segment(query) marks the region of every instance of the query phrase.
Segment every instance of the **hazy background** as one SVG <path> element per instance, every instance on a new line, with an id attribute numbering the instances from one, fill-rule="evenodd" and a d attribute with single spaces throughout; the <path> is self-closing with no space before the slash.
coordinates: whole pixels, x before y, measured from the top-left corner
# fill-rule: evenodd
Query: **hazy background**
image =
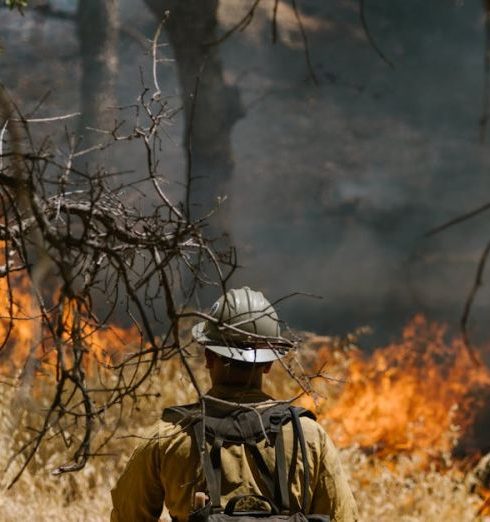
<path id="1" fill-rule="evenodd" d="M 294 327 L 339 335 L 361 325 L 372 325 L 374 333 L 366 344 L 389 341 L 413 313 L 421 312 L 456 327 L 476 270 L 478 259 L 490 235 L 488 215 L 483 215 L 432 238 L 423 238 L 429 229 L 489 201 L 490 145 L 478 142 L 484 83 L 484 19 L 481 3 L 447 0 L 369 0 L 366 13 L 371 32 L 394 68 L 383 62 L 369 45 L 359 20 L 357 1 L 298 0 L 318 85 L 309 78 L 300 32 L 289 2 L 281 2 L 278 13 L 279 42 L 272 44 L 270 18 L 273 1 L 262 1 L 249 27 L 226 40 L 220 47 L 226 81 L 239 87 L 246 113 L 233 128 L 232 143 L 235 167 L 227 192 L 227 224 L 243 267 L 233 281 L 262 290 L 272 299 L 297 290 L 323 296 L 322 301 L 299 297 L 281 305 L 281 315 Z M 80 71 L 79 45 L 72 21 L 49 18 L 27 11 L 24 17 L 3 8 L 0 12 L 1 79 L 23 107 L 32 108 L 45 92 L 52 92 L 41 109 L 40 117 L 78 110 Z M 117 78 L 118 103 L 132 104 L 141 90 L 140 67 L 150 82 L 149 55 L 134 37 L 121 37 L 118 50 L 120 66 Z M 177 117 L 160 157 L 175 196 L 179 194 L 186 159 L 182 150 L 182 117 Z M 121 0 L 121 25 L 151 39 L 157 20 L 139 0 Z M 177 108 L 181 100 L 171 46 L 161 49 L 169 61 L 160 64 L 158 73 L 163 92 Z M 490 327 L 488 286 L 478 295 L 471 331 L 485 337 Z M 220 0 L 220 20 L 223 31 L 238 21 L 252 2 L 248 0 Z M 144 159 L 139 148 L 129 144 L 124 154 L 111 159 L 115 166 L 139 176 Z M 75 13 L 75 1 L 50 2 L 68 13 Z"/>

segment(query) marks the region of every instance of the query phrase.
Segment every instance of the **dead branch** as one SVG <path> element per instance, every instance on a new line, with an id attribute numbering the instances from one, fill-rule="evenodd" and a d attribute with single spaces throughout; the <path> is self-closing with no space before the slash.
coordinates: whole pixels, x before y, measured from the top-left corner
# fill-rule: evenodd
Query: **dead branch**
<path id="1" fill-rule="evenodd" d="M 252 21 L 254 17 L 255 12 L 262 0 L 254 0 L 251 6 L 243 17 L 234 25 L 221 36 L 212 42 L 208 42 L 208 45 L 218 45 L 222 43 L 235 33 L 238 31 L 244 31 Z"/>
<path id="2" fill-rule="evenodd" d="M 18 449 L 10 466 L 21 456 L 22 460 L 9 485 L 16 482 L 41 446 L 54 430 L 59 434 L 71 433 L 70 438 L 78 441 L 70 463 L 57 467 L 56 473 L 78 471 L 94 453 L 92 447 L 96 429 L 110 408 L 121 409 L 127 400 L 135 402 L 145 394 L 139 390 L 160 362 L 179 354 L 192 380 L 193 376 L 180 335 L 179 324 L 181 320 L 177 296 L 188 295 L 186 287 L 198 288 L 196 281 L 213 281 L 220 286 L 219 274 L 229 275 L 221 266 L 232 258 L 217 253 L 203 234 L 204 218 L 193 221 L 183 212 L 183 204 L 173 204 L 158 182 L 159 129 L 169 113 L 168 103 L 157 96 L 148 97 L 146 89 L 139 99 L 139 109 L 144 115 L 145 125 L 138 120 L 128 134 L 121 134 L 121 125 L 116 123 L 110 134 L 113 147 L 135 138 L 141 142 L 147 158 L 147 173 L 141 180 L 128 182 L 101 169 L 82 171 L 73 167 L 71 159 L 91 155 L 92 149 L 81 151 L 73 147 L 76 141 L 69 137 L 69 153 L 63 158 L 57 148 L 50 148 L 42 138 L 39 144 L 30 129 L 31 124 L 49 122 L 55 125 L 66 116 L 31 121 L 20 114 L 15 118 L 23 131 L 15 142 L 7 132 L 7 123 L 3 122 L 0 179 L 0 238 L 3 255 L 0 279 L 4 281 L 7 298 L 4 338 L 0 340 L 1 351 L 15 352 L 14 325 L 25 317 L 17 312 L 19 284 L 31 287 L 32 313 L 25 318 L 35 323 L 39 334 L 25 361 L 20 361 L 19 386 L 34 387 L 41 374 L 47 375 L 53 393 L 32 437 Z M 131 346 L 108 354 L 105 359 L 95 353 L 91 338 L 124 314 L 139 334 L 131 339 Z M 155 189 L 153 204 L 149 210 L 131 204 L 139 190 L 139 185 Z M 38 277 L 36 247 L 38 238 L 49 261 L 43 278 Z M 201 266 L 212 251 L 213 260 L 219 260 L 219 271 L 205 275 Z M 234 265 L 229 263 L 227 270 L 234 271 Z"/>
<path id="3" fill-rule="evenodd" d="M 480 123 L 480 142 L 484 143 L 486 137 L 486 133 L 488 120 L 488 116 L 490 101 L 490 0 L 484 0 L 483 4 L 484 14 L 485 45 L 484 56 L 484 78 L 482 102 L 482 110 L 479 125 Z"/>
<path id="4" fill-rule="evenodd" d="M 478 265 L 474 281 L 466 300 L 460 323 L 463 341 L 469 355 L 472 361 L 475 365 L 481 365 L 482 363 L 478 354 L 474 351 L 469 338 L 468 327 L 468 323 L 473 303 L 479 289 L 483 283 L 483 275 L 490 252 L 490 241 L 486 246 L 481 255 Z"/>
<path id="5" fill-rule="evenodd" d="M 315 85 L 318 85 L 319 83 L 315 73 L 313 65 L 311 59 L 307 34 L 303 25 L 299 11 L 297 5 L 297 0 L 291 0 L 293 9 L 298 26 L 302 39 L 306 62 L 310 78 Z"/>
<path id="6" fill-rule="evenodd" d="M 0 89 L 0 105 L 4 104 L 0 135 L 0 285 L 7 302 L 1 310 L 0 357 L 13 361 L 12 374 L 20 391 L 19 407 L 38 385 L 43 387 L 43 407 L 32 413 L 29 426 L 19 425 L 25 436 L 10 459 L 9 467 L 13 469 L 12 487 L 31 463 L 41 447 L 52 438 L 61 438 L 71 456 L 54 471 L 62 473 L 80 470 L 116 434 L 126 403 L 135 404 L 148 396 L 143 386 L 162 364 L 174 357 L 178 357 L 204 409 L 206 396 L 193 372 L 189 359 L 188 342 L 183 339 L 182 323 L 199 318 L 214 321 L 220 330 L 241 333 L 241 322 L 229 326 L 206 313 L 192 311 L 192 298 L 202 286 L 213 286 L 222 294 L 238 264 L 235 250 L 229 246 L 219 249 L 206 234 L 208 220 L 216 210 L 211 208 L 195 219 L 189 210 L 192 173 L 188 171 L 185 197 L 176 203 L 164 189 L 159 157 L 163 142 L 162 127 L 170 122 L 176 110 L 161 96 L 156 69 L 158 41 L 158 32 L 153 40 L 152 66 L 154 93 L 145 87 L 135 104 L 118 109 L 121 118 L 109 129 L 93 129 L 105 140 L 80 151 L 76 136 L 66 133 L 66 147 L 61 147 L 36 124 L 50 123 L 49 130 L 55 129 L 76 114 L 30 119 L 13 103 L 4 89 Z M 138 178 L 116 174 L 90 160 L 95 152 L 111 147 L 124 147 L 129 140 L 139 143 L 146 161 Z M 296 348 L 297 340 L 248 334 L 257 345 L 284 351 Z M 29 322 L 35 334 L 26 354 L 20 356 L 14 331 L 21 322 Z M 131 335 L 116 341 L 110 336 L 98 347 L 93 339 L 112 330 L 120 321 Z M 101 443 L 97 438 L 98 427 L 106 426 L 108 410 L 116 412 L 114 423 Z M 306 389 L 304 379 L 287 370 Z M 192 146 L 189 138 L 189 165 L 192 165 Z M 193 102 L 197 99 L 199 84 L 197 80 Z M 27 294 L 27 304 L 18 305 Z"/>
<path id="7" fill-rule="evenodd" d="M 369 28 L 366 16 L 366 11 L 365 0 L 359 0 L 359 15 L 362 27 L 369 43 L 375 52 L 389 67 L 394 68 L 393 62 L 385 55 L 376 42 Z"/>
<path id="8" fill-rule="evenodd" d="M 430 230 L 424 234 L 425 237 L 429 237 L 437 234 L 453 226 L 466 221 L 475 217 L 482 213 L 490 209 L 490 203 L 487 203 L 473 210 L 456 217 Z"/>

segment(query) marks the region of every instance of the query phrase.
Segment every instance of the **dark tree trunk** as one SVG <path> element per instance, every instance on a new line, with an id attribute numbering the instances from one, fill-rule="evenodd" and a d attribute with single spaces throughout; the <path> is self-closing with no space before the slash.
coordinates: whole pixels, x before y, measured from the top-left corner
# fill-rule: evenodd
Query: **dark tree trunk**
<path id="1" fill-rule="evenodd" d="M 231 136 L 232 126 L 244 115 L 237 87 L 225 83 L 223 76 L 223 69 L 218 46 L 208 44 L 216 39 L 218 0 L 144 0 L 160 21 L 166 11 L 170 11 L 165 26 L 176 60 L 186 120 L 184 141 L 187 148 L 191 144 L 192 156 L 192 178 L 191 205 L 194 214 L 199 215 L 206 212 L 215 204 L 217 196 L 226 194 L 233 169 L 233 157 L 231 145 Z M 226 212 L 221 211 L 220 227 L 226 231 Z M 193 109 L 193 95 L 198 77 L 199 83 L 196 102 Z"/>
<path id="2" fill-rule="evenodd" d="M 110 129 L 114 122 L 114 108 L 117 104 L 115 89 L 115 81 L 118 65 L 117 45 L 118 41 L 119 4 L 118 0 L 79 0 L 78 6 L 77 25 L 82 66 L 81 91 L 81 108 L 80 133 L 84 136 L 86 145 L 92 144 L 100 140 L 101 136 L 86 130 L 87 127 L 102 129 Z"/>

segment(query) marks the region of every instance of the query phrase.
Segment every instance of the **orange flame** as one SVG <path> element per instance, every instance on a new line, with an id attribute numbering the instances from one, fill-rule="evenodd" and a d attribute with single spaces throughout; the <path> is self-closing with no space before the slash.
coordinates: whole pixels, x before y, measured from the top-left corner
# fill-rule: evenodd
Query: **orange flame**
<path id="1" fill-rule="evenodd" d="M 112 364 L 114 356 L 128 350 L 128 346 L 132 346 L 139 340 L 140 336 L 136 326 L 126 329 L 113 324 L 102 329 L 99 325 L 95 324 L 84 302 L 80 302 L 75 299 L 67 299 L 63 301 L 61 322 L 64 328 L 60 339 L 73 349 L 75 344 L 80 344 L 79 348 L 84 349 L 87 355 L 85 367 L 89 374 L 97 365 L 106 367 Z M 72 350 L 67 351 L 67 365 L 73 364 Z"/>
<path id="2" fill-rule="evenodd" d="M 128 350 L 128 346 L 133 346 L 141 340 L 137 327 L 125 328 L 113 325 L 102 328 L 91 318 L 86 304 L 73 299 L 63 299 L 59 310 L 52 312 L 50 318 L 56 326 L 62 325 L 62 332 L 57 331 L 56 336 L 43 323 L 40 310 L 28 276 L 24 270 L 10 274 L 10 287 L 7 278 L 0 278 L 0 343 L 4 344 L 0 354 L 0 374 L 12 376 L 30 360 L 34 360 L 37 373 L 53 376 L 57 358 L 57 349 L 62 350 L 65 363 L 68 369 L 73 363 L 73 346 L 78 343 L 78 348 L 84 349 L 84 368 L 88 374 L 92 373 L 97 365 L 104 367 L 110 364 L 115 355 Z M 61 313 L 61 321 L 56 321 L 55 313 Z M 4 256 L 0 254 L 0 263 Z"/>
<path id="3" fill-rule="evenodd" d="M 383 456 L 405 451 L 435 456 L 451 450 L 459 436 L 471 427 L 477 411 L 483 407 L 479 391 L 490 390 L 490 371 L 485 367 L 477 367 L 473 364 L 459 338 L 446 343 L 446 327 L 429 322 L 419 314 L 404 329 L 401 341 L 377 350 L 366 359 L 359 352 L 352 355 L 348 365 L 346 383 L 336 403 L 329 410 L 324 403 L 319 405 L 319 417 L 337 444 L 343 447 L 355 444 L 372 449 Z"/>
<path id="4" fill-rule="evenodd" d="M 335 402 L 321 401 L 315 405 L 310 397 L 301 399 L 303 405 L 317 410 L 319 419 L 337 444 L 343 447 L 356 444 L 376 451 L 382 455 L 391 455 L 403 451 L 435 455 L 452 450 L 457 438 L 472 426 L 477 411 L 482 409 L 482 390 L 490 397 L 490 371 L 485 367 L 475 367 L 459 339 L 446 342 L 446 327 L 428 322 L 423 316 L 416 316 L 404 329 L 401 341 L 379 349 L 366 358 L 360 352 L 352 352 L 347 362 L 346 383 Z M 63 329 L 56 348 L 54 336 L 41 324 L 40 312 L 25 273 L 12 273 L 10 289 L 5 278 L 0 278 L 0 342 L 8 337 L 8 341 L 0 353 L 0 374 L 13 375 L 30 360 L 37 360 L 36 373 L 54 377 L 55 371 L 57 350 L 62 349 L 67 367 L 73 364 L 73 349 L 77 342 L 84 351 L 85 369 L 90 376 L 95 367 L 111 364 L 117 354 L 127 352 L 128 347 L 140 342 L 140 334 L 136 327 L 126 329 L 113 325 L 103 329 L 94 324 L 85 304 L 72 299 L 63 301 L 60 312 Z M 335 364 L 335 355 L 328 345 L 314 350 L 317 366 Z M 12 301 L 7 298 L 11 291 Z"/>

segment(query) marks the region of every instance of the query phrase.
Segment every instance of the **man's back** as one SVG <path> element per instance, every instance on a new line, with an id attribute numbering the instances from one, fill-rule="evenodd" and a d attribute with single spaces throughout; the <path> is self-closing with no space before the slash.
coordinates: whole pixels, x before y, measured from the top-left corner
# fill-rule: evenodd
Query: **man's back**
<path id="1" fill-rule="evenodd" d="M 164 501 L 173 519 L 185 520 L 192 509 L 194 494 L 199 491 L 207 491 L 198 450 L 189 430 L 170 422 L 160 421 L 150 434 L 147 442 L 140 445 L 133 455 L 125 472 L 112 492 L 114 508 L 111 518 L 113 522 L 137 521 L 141 522 L 158 520 Z M 312 419 L 302 418 L 301 423 L 307 445 L 307 459 L 310 476 L 308 513 L 328 514 L 335 521 L 352 521 L 357 519 L 357 509 L 339 460 L 338 453 L 330 439 L 321 427 Z M 234 495 L 267 494 L 267 490 L 250 449 L 245 445 L 235 445 L 225 444 L 221 451 L 221 466 L 222 472 L 221 495 L 222 507 Z M 216 386 L 208 393 L 216 398 L 239 403 L 258 403 L 272 400 L 258 389 L 244 390 L 240 387 Z M 290 477 L 289 490 L 291 510 L 299 510 L 302 496 L 303 464 L 300 452 L 295 452 L 294 476 Z M 287 470 L 293 458 L 294 431 L 290 422 L 283 427 Z M 268 468 L 274 469 L 275 449 L 267 446 L 265 440 L 256 444 Z"/>

